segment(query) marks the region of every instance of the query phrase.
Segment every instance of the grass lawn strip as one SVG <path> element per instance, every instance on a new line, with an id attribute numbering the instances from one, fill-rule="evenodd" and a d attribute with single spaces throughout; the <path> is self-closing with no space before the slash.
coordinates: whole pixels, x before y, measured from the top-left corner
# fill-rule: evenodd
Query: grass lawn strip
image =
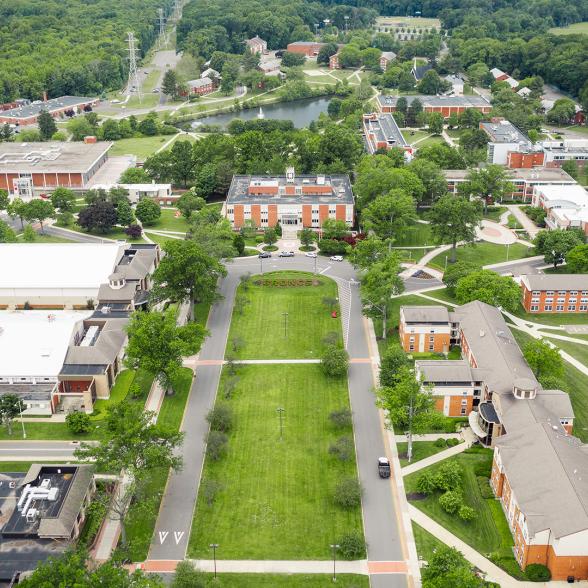
<path id="1" fill-rule="evenodd" d="M 141 137 L 135 138 L 121 139 L 115 142 L 109 151 L 109 156 L 135 155 L 142 161 L 151 155 L 165 144 L 172 136 L 167 135 L 161 136 Z"/>
<path id="2" fill-rule="evenodd" d="M 243 294 L 250 302 L 243 307 L 242 315 L 236 308 L 233 312 L 226 354 L 238 359 L 280 359 L 291 358 L 296 359 L 319 358 L 325 347 L 322 339 L 330 332 L 335 332 L 341 337 L 340 321 L 331 317 L 330 309 L 321 302 L 324 297 L 336 298 L 338 294 L 336 283 L 329 279 L 304 272 L 272 272 L 250 279 L 249 290 L 245 293 L 242 285 L 238 287 L 237 296 Z M 270 286 L 254 285 L 259 279 L 268 280 L 319 280 L 320 286 Z M 236 337 L 245 343 L 235 351 L 232 347 L 232 342 Z M 286 321 L 287 336 L 284 335 Z"/>
<path id="3" fill-rule="evenodd" d="M 516 313 L 512 313 L 526 321 L 550 326 L 573 325 L 588 324 L 588 313 L 527 313 L 520 304 Z M 562 332 L 561 335 L 568 335 L 570 334 Z"/>
<path id="4" fill-rule="evenodd" d="M 413 457 L 411 463 L 414 463 L 448 449 L 446 445 L 440 447 L 436 446 L 434 441 L 415 441 L 413 444 Z M 408 443 L 402 442 L 396 443 L 399 456 L 400 466 L 403 467 L 409 465 L 407 458 L 401 456 L 406 455 L 408 447 Z"/>
<path id="5" fill-rule="evenodd" d="M 189 224 L 183 216 L 176 217 L 176 215 L 179 211 L 174 208 L 162 208 L 160 217 L 155 224 L 143 227 L 148 231 L 152 230 L 159 231 L 173 231 L 185 233 L 189 228 Z"/>
<path id="6" fill-rule="evenodd" d="M 260 574 L 218 573 L 219 585 L 234 588 L 329 588 L 334 585 L 332 575 L 328 574 Z M 369 588 L 369 575 L 337 574 L 336 587 L 341 588 Z M 214 574 L 206 574 L 211 583 Z"/>
<path id="7" fill-rule="evenodd" d="M 482 266 L 505 262 L 507 261 L 507 246 L 485 242 L 480 242 L 473 245 L 461 246 L 457 248 L 456 260 L 472 262 Z M 508 260 L 514 260 L 524 258 L 530 249 L 521 243 L 514 243 L 509 246 L 509 251 Z M 439 254 L 430 261 L 428 265 L 443 271 L 445 267 L 445 258 L 451 259 L 451 250 Z"/>
<path id="8" fill-rule="evenodd" d="M 328 453 L 329 447 L 340 435 L 352 435 L 351 431 L 335 430 L 328 417 L 331 411 L 350 406 L 346 379 L 328 379 L 318 365 L 242 365 L 238 370 L 239 382 L 229 402 L 233 409 L 235 423 L 229 438 L 227 455 L 216 462 L 206 459 L 188 551 L 191 558 L 209 558 L 211 542 L 218 542 L 222 547 L 219 557 L 226 559 L 328 559 L 331 554 L 329 545 L 346 533 L 355 532 L 362 534 L 361 507 L 344 510 L 335 504 L 331 495 L 339 479 L 357 476 L 355 459 L 344 462 Z M 208 505 L 202 494 L 203 485 L 209 480 L 215 480 L 223 486 L 212 505 Z M 285 407 L 284 438 L 280 440 L 277 407 Z M 218 402 L 223 402 L 223 384 L 229 376 L 225 368 L 219 389 Z"/>
<path id="9" fill-rule="evenodd" d="M 426 561 L 430 560 L 430 559 L 437 549 L 438 549 L 446 545 L 439 540 L 415 522 L 412 522 L 412 527 L 416 545 L 417 552 L 419 559 Z"/>

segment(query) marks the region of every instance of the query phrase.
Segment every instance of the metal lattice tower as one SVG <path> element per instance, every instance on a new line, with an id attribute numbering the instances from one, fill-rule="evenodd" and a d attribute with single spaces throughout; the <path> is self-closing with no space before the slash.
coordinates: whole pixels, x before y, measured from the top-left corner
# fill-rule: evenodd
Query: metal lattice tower
<path id="1" fill-rule="evenodd" d="M 129 95 L 136 94 L 140 101 L 142 100 L 141 87 L 138 74 L 137 65 L 137 53 L 138 49 L 136 48 L 134 35 L 132 32 L 128 32 L 128 36 L 129 68 L 129 73 L 127 87 L 127 92 Z"/>
<path id="2" fill-rule="evenodd" d="M 158 49 L 162 49 L 167 44 L 165 24 L 166 20 L 164 16 L 164 12 L 162 8 L 158 8 L 158 12 L 159 34 L 157 43 Z"/>

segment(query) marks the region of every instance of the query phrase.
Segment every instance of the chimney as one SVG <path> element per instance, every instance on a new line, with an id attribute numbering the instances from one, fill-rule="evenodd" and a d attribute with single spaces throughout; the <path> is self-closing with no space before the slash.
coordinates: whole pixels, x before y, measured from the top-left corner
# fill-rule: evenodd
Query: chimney
<path id="1" fill-rule="evenodd" d="M 46 89 L 44 92 L 43 90 L 43 101 L 46 102 L 48 101 L 48 97 Z"/>

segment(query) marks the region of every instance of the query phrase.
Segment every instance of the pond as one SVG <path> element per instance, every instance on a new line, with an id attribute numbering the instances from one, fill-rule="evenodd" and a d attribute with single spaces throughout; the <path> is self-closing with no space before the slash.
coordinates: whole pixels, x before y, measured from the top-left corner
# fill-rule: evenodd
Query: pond
<path id="1" fill-rule="evenodd" d="M 286 120 L 291 120 L 294 124 L 295 128 L 301 128 L 306 127 L 314 120 L 318 119 L 320 113 L 327 111 L 328 104 L 331 98 L 329 97 L 321 97 L 287 102 L 269 104 L 261 107 L 263 118 L 269 119 Z M 220 125 L 224 127 L 234 119 L 249 120 L 258 118 L 260 111 L 260 107 L 235 112 L 218 114 L 200 118 L 192 123 L 192 128 L 196 129 L 201 125 Z"/>

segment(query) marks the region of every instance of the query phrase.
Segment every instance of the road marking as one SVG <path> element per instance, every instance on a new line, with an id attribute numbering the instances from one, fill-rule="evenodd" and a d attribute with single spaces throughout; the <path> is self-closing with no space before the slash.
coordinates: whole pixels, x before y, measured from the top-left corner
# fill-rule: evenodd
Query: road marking
<path id="1" fill-rule="evenodd" d="M 408 573 L 408 567 L 406 561 L 368 561 L 368 570 L 370 574 L 393 574 L 400 573 L 404 574 Z"/>
<path id="2" fill-rule="evenodd" d="M 178 532 L 179 531 L 174 531 L 174 537 L 176 544 L 177 545 L 178 545 L 185 533 L 184 531 Z"/>
<path id="3" fill-rule="evenodd" d="M 160 544 L 163 544 L 169 534 L 169 531 L 159 531 L 159 536 Z"/>

